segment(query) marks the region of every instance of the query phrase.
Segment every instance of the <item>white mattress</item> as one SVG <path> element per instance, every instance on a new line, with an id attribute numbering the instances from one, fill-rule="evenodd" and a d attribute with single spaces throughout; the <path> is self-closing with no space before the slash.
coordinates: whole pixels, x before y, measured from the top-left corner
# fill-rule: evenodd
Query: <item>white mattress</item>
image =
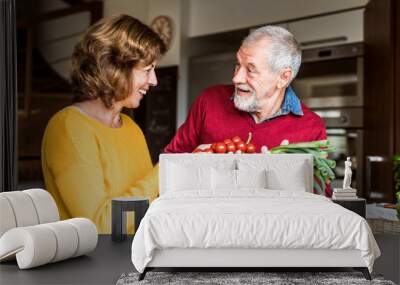
<path id="1" fill-rule="evenodd" d="M 201 249 L 216 248 L 277 249 L 310 249 L 359 250 L 366 265 L 371 272 L 374 261 L 380 254 L 379 248 L 365 219 L 321 196 L 305 192 L 269 190 L 263 189 L 249 189 L 238 191 L 221 191 L 220 197 L 203 195 L 201 197 L 197 191 L 173 192 L 165 194 L 153 202 L 141 223 L 132 244 L 132 262 L 138 271 L 142 272 L 153 258 L 156 249 L 184 248 L 197 248 Z"/>

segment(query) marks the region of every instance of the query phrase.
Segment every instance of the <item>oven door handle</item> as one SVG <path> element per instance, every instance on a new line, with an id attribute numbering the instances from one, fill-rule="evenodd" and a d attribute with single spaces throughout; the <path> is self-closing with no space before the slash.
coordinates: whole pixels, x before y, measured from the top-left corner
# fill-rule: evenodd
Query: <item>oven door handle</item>
<path id="1" fill-rule="evenodd" d="M 385 161 L 385 157 L 383 156 L 366 156 L 366 193 L 369 197 L 371 195 L 372 191 L 372 163 L 384 162 Z"/>

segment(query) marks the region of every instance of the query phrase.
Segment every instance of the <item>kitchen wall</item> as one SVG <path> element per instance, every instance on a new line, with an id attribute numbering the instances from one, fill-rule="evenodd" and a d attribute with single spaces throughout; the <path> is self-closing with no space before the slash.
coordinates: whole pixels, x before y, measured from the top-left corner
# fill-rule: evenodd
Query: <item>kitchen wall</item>
<path id="1" fill-rule="evenodd" d="M 366 5 L 369 0 L 337 0 L 333 1 L 329 0 L 254 0 L 250 1 L 240 0 L 221 0 L 217 1 L 211 0 L 190 0 L 190 10 L 191 18 L 189 34 L 191 37 L 238 29 L 265 24 L 265 23 L 278 22 L 301 17 L 313 15 Z"/>
<path id="2" fill-rule="evenodd" d="M 131 0 L 104 0 L 104 16 L 123 13 L 131 15 L 148 24 L 158 15 L 166 15 L 172 17 L 174 24 L 174 37 L 170 49 L 158 65 L 162 67 L 179 65 L 179 73 L 177 109 L 177 127 L 185 120 L 188 108 L 188 71 L 187 64 L 189 56 L 189 49 L 201 53 L 201 45 L 189 46 L 190 39 L 213 34 L 256 26 L 274 22 L 284 21 L 296 18 L 324 13 L 365 5 L 369 0 L 282 0 L 278 1 L 270 0 L 252 0 L 251 2 L 244 0 Z M 84 30 L 88 24 L 88 14 L 76 15 L 73 24 L 65 24 L 66 19 L 51 22 L 41 28 L 41 42 L 51 41 L 52 30 L 60 32 L 58 26 L 62 26 L 65 34 L 75 34 L 75 36 L 45 47 L 43 54 L 47 56 L 49 62 L 55 62 L 53 68 L 66 79 L 69 73 L 69 63 L 67 59 L 75 43 L 79 37 L 79 32 Z M 49 10 L 66 4 L 59 0 L 50 2 L 42 0 L 44 9 Z M 312 26 L 320 26 L 315 24 L 311 23 Z M 351 21 L 348 26 L 352 26 Z M 57 59 L 66 59 L 61 61 Z"/>

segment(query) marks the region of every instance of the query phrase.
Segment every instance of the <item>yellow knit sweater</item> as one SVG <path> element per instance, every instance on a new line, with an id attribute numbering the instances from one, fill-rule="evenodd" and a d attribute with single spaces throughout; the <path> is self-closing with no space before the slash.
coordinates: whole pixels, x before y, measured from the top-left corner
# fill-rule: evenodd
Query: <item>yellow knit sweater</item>
<path id="1" fill-rule="evenodd" d="M 145 196 L 153 200 L 158 196 L 158 165 L 153 168 L 147 145 L 142 130 L 128 116 L 121 114 L 122 124 L 121 128 L 109 128 L 82 113 L 77 108 L 70 106 L 56 113 L 49 122 L 45 132 L 42 144 L 42 166 L 47 190 L 51 193 L 57 204 L 62 220 L 74 217 L 85 217 L 91 219 L 96 225 L 99 233 L 111 233 L 111 201 L 113 197 L 134 196 Z M 129 232 L 132 232 L 132 217 L 128 218 Z"/>

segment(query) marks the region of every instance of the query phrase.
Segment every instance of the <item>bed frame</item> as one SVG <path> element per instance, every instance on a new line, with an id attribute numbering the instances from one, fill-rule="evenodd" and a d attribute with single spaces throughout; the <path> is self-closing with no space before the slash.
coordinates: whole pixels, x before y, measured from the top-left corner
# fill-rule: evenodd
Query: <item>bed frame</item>
<path id="1" fill-rule="evenodd" d="M 205 249 L 191 248 L 170 248 L 168 249 L 159 249 L 155 250 L 153 258 L 149 263 L 143 272 L 139 276 L 139 280 L 143 280 L 148 271 L 158 268 L 209 268 L 213 269 L 222 268 L 230 268 L 236 271 L 245 271 L 250 269 L 275 268 L 306 268 L 352 268 L 362 272 L 367 281 L 372 279 L 359 250 L 302 249 L 265 249 L 243 248 L 209 248 Z M 162 154 L 160 157 L 160 196 L 167 191 L 166 187 L 168 178 L 167 165 L 166 161 L 174 161 L 182 159 L 193 160 L 196 162 L 234 159 L 238 156 L 226 154 L 225 155 L 211 154 L 202 155 L 196 154 Z M 313 168 L 312 156 L 307 154 L 297 154 L 295 155 L 290 155 L 290 159 L 298 161 L 304 161 L 305 181 L 302 182 L 308 191 L 312 192 Z M 288 155 L 282 154 L 269 155 L 270 161 L 278 159 L 282 161 L 288 159 Z M 268 155 L 262 154 L 250 154 L 245 159 L 265 159 Z M 238 157 L 245 158 L 245 154 Z"/>
<path id="2" fill-rule="evenodd" d="M 359 250 L 337 250 L 315 249 L 239 249 L 235 248 L 219 249 L 212 248 L 208 249 L 178 248 L 169 248 L 171 249 L 156 250 L 152 260 L 145 269 L 139 276 L 139 280 L 143 280 L 147 272 L 157 268 L 231 268 L 240 271 L 246 271 L 246 269 L 263 268 L 328 268 L 348 267 L 362 272 L 367 281 L 372 279 Z"/>

